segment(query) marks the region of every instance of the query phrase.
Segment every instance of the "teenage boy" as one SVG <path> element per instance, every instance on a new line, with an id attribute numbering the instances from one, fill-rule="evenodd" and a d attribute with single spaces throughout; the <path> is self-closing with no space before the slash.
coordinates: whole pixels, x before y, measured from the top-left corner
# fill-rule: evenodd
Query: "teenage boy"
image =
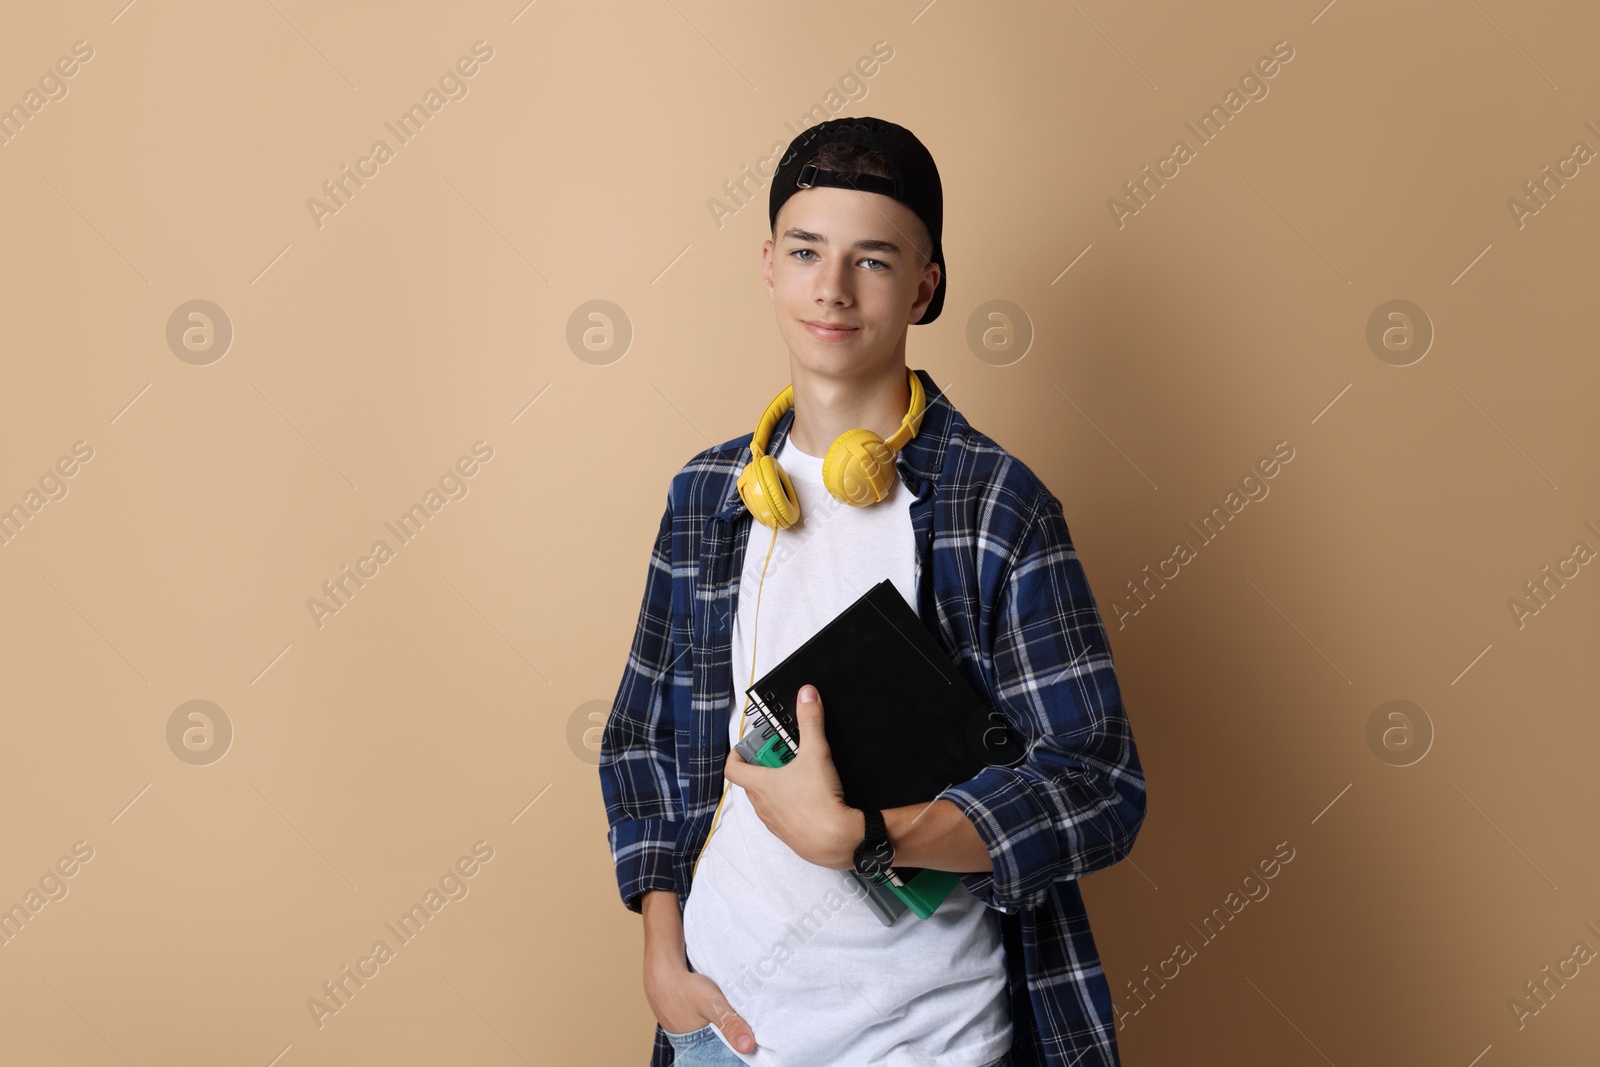
<path id="1" fill-rule="evenodd" d="M 1145 784 L 1102 623 L 1056 498 L 1025 465 L 967 422 L 924 371 L 906 366 L 906 327 L 936 319 L 945 298 L 941 184 L 931 154 L 902 126 L 863 116 L 811 126 L 790 145 L 772 180 L 762 275 L 789 353 L 790 382 L 751 432 L 699 453 L 673 477 L 651 557 L 636 634 L 603 737 L 599 771 L 621 899 L 644 918 L 646 998 L 658 1022 L 650 1067 L 926 1065 L 945 1067 L 1081 1067 L 1118 1064 L 1112 1002 L 1076 880 L 1127 855 L 1145 816 Z M 755 724 L 742 691 L 872 586 L 887 577 L 915 609 L 972 684 L 1026 741 L 1026 759 L 950 785 L 929 803 L 875 812 L 846 807 L 822 726 L 828 693 L 799 692 L 799 753 L 778 769 L 749 764 L 729 747 Z M 959 873 L 959 884 L 928 920 L 907 914 L 885 927 L 842 872 L 870 869 L 878 861 Z M 752 552 L 745 551 L 756 522 L 772 530 Z"/>

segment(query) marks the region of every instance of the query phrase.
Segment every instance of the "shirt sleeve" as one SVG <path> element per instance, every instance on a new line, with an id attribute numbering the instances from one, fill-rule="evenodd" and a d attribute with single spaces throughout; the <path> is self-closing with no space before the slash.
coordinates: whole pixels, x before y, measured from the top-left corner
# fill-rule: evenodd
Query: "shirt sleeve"
<path id="1" fill-rule="evenodd" d="M 676 784 L 675 725 L 668 690 L 678 652 L 672 631 L 671 493 L 651 553 L 639 617 L 623 676 L 603 731 L 598 771 L 609 825 L 608 841 L 623 902 L 631 912 L 642 912 L 642 894 L 653 889 L 676 890 L 672 861 L 682 807 Z"/>
<path id="2" fill-rule="evenodd" d="M 1012 767 L 988 765 L 973 778 L 944 789 L 938 797 L 952 802 L 973 822 L 991 855 L 992 871 L 961 873 L 962 884 L 983 904 L 1007 912 L 1044 905 L 1054 881 L 1077 878 L 1117 862 L 1130 851 L 1145 814 L 1145 781 L 1118 687 L 1107 637 L 1057 499 L 1046 490 L 1028 519 L 993 601 L 992 677 L 996 705 L 1027 746 L 1025 760 Z"/>

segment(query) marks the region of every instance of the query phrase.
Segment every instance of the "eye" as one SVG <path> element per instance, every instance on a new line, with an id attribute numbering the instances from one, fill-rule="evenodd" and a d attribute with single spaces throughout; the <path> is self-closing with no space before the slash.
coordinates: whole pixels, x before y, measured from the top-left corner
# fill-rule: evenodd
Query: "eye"
<path id="1" fill-rule="evenodd" d="M 869 259 L 864 259 L 860 262 L 867 263 L 877 263 L 885 270 L 889 269 L 889 264 L 879 260 L 868 258 Z"/>
<path id="2" fill-rule="evenodd" d="M 804 254 L 808 254 L 815 255 L 814 251 L 808 248 L 801 248 L 792 251 L 789 255 L 798 257 Z M 803 262 L 809 262 L 809 260 L 802 259 Z"/>

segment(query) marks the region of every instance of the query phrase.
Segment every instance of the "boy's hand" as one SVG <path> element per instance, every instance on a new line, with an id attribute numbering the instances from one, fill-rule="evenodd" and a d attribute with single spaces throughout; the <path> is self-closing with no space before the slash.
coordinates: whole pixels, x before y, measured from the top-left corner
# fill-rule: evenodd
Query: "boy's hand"
<path id="1" fill-rule="evenodd" d="M 682 968 L 657 967 L 645 971 L 645 992 L 648 1003 L 659 1024 L 666 1030 L 681 1034 L 698 1029 L 708 1022 L 713 1023 L 733 1047 L 746 1054 L 755 1052 L 756 1043 L 749 1024 L 729 1006 L 718 985 L 708 976 Z"/>
<path id="2" fill-rule="evenodd" d="M 850 870 L 855 849 L 865 835 L 865 814 L 844 803 L 842 784 L 829 750 L 824 729 L 822 704 L 814 686 L 806 685 L 798 693 L 797 715 L 802 739 L 793 760 L 779 768 L 760 767 L 747 762 L 731 748 L 725 769 L 725 779 L 745 789 L 753 808 L 764 824 L 799 856 L 811 863 L 837 870 Z"/>

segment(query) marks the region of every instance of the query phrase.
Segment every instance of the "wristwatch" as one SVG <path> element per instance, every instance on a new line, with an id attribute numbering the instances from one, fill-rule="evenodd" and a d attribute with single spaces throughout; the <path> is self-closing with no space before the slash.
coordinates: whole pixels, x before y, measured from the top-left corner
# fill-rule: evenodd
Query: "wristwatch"
<path id="1" fill-rule="evenodd" d="M 856 848 L 853 857 L 854 871 L 864 876 L 883 874 L 895 881 L 891 867 L 896 852 L 889 840 L 881 811 L 877 809 L 862 809 L 865 817 L 865 833 L 863 841 Z"/>

